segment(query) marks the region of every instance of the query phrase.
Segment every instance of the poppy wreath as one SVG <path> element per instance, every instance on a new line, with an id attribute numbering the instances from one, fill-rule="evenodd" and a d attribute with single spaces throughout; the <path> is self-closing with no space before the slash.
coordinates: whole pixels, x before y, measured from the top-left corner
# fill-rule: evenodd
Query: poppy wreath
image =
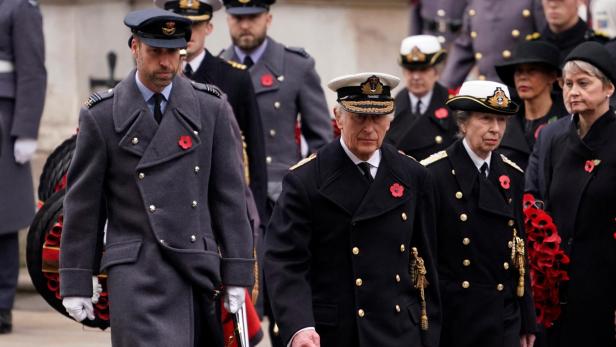
<path id="1" fill-rule="evenodd" d="M 562 282 L 569 280 L 566 268 L 569 263 L 569 258 L 560 247 L 561 238 L 551 216 L 543 210 L 536 207 L 536 201 L 533 195 L 525 194 L 523 200 L 523 209 L 525 220 L 525 227 L 527 239 L 527 249 L 530 266 L 531 287 L 533 294 L 537 316 L 537 322 L 545 327 L 550 327 L 560 314 L 560 301 L 559 288 Z"/>

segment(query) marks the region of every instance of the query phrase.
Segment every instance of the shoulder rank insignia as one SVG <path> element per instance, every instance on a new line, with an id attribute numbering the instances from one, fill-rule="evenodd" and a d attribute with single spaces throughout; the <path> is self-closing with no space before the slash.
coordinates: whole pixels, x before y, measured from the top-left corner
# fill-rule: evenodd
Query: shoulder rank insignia
<path id="1" fill-rule="evenodd" d="M 216 97 L 221 98 L 223 93 L 219 88 L 211 84 L 205 84 L 192 81 L 191 82 L 192 86 L 196 89 L 202 91 L 203 91 Z"/>
<path id="2" fill-rule="evenodd" d="M 421 165 L 428 166 L 438 161 L 447 157 L 448 156 L 447 152 L 443 150 L 433 154 L 426 158 L 420 161 Z"/>
<path id="3" fill-rule="evenodd" d="M 417 162 L 417 161 L 413 156 L 407 155 L 404 151 L 400 150 L 398 150 L 398 154 L 399 152 L 400 154 L 405 156 Z"/>
<path id="4" fill-rule="evenodd" d="M 316 153 L 313 153 L 308 157 L 301 160 L 290 168 L 289 170 L 294 170 L 298 168 L 311 161 L 317 157 Z"/>
<path id="5" fill-rule="evenodd" d="M 241 70 L 246 70 L 247 68 L 247 66 L 245 65 L 232 60 L 226 60 L 226 62 L 234 68 Z"/>
<path id="6" fill-rule="evenodd" d="M 113 89 L 110 89 L 104 92 L 95 92 L 91 94 L 84 104 L 85 107 L 89 109 L 91 108 L 98 103 L 113 96 Z"/>
<path id="7" fill-rule="evenodd" d="M 537 40 L 541 38 L 541 34 L 538 32 L 533 32 L 533 33 L 526 35 L 525 39 L 527 40 L 525 41 L 532 41 Z"/>
<path id="8" fill-rule="evenodd" d="M 522 173 L 524 173 L 524 170 L 521 168 L 514 162 L 501 153 L 500 156 L 503 161 L 504 162 Z"/>
<path id="9" fill-rule="evenodd" d="M 304 48 L 300 47 L 289 47 L 285 46 L 285 49 L 288 51 L 295 53 L 304 57 L 305 58 L 309 58 L 310 56 L 305 50 Z"/>

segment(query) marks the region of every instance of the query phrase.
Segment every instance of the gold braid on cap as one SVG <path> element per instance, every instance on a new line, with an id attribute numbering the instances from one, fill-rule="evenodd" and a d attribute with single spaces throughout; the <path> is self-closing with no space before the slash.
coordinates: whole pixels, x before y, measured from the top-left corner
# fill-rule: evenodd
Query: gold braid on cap
<path id="1" fill-rule="evenodd" d="M 489 105 L 498 108 L 507 108 L 510 102 L 505 93 L 500 87 L 497 87 L 492 96 L 487 98 L 486 101 Z"/>
<path id="2" fill-rule="evenodd" d="M 365 100 L 363 101 L 341 101 L 342 106 L 349 111 L 355 113 L 365 113 L 384 114 L 388 114 L 394 111 L 394 101 L 375 101 Z M 383 106 L 381 107 L 361 107 L 363 106 Z"/>

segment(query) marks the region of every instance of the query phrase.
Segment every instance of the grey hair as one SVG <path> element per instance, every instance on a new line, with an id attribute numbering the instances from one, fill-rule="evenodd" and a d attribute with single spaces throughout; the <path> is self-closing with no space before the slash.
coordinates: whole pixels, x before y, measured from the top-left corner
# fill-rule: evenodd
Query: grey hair
<path id="1" fill-rule="evenodd" d="M 593 65 L 587 62 L 580 60 L 570 60 L 564 65 L 563 70 L 563 77 L 568 73 L 574 73 L 581 72 L 597 78 L 602 82 L 604 88 L 608 88 L 609 86 L 614 84 L 610 80 L 600 69 Z"/>
<path id="2" fill-rule="evenodd" d="M 454 112 L 454 116 L 459 130 L 457 134 L 456 133 L 456 137 L 461 138 L 465 137 L 464 136 L 461 129 L 461 125 L 466 123 L 470 118 L 471 116 L 471 112 L 462 110 L 457 110 Z"/>

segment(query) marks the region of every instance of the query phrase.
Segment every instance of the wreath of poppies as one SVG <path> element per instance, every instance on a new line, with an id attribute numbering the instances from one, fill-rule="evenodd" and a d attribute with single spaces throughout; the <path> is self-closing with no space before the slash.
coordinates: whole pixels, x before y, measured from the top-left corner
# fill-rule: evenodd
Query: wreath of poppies
<path id="1" fill-rule="evenodd" d="M 562 282 L 570 280 L 565 267 L 569 264 L 569 258 L 560 247 L 561 238 L 551 217 L 544 210 L 537 208 L 535 198 L 530 194 L 525 194 L 523 200 L 526 233 L 527 237 L 527 248 L 530 265 L 531 284 L 537 315 L 537 322 L 549 328 L 560 315 L 560 302 L 559 289 Z"/>

